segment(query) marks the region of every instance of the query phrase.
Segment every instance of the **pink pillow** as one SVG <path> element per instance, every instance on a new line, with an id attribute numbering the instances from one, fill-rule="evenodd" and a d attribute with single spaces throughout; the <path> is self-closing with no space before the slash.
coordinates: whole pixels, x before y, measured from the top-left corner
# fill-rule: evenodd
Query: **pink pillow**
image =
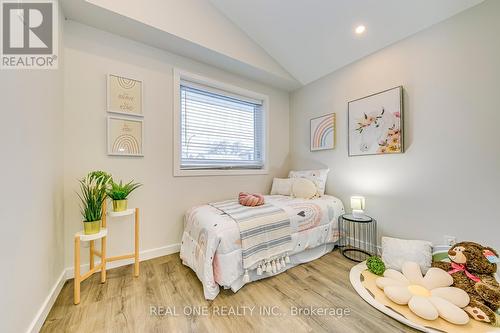
<path id="1" fill-rule="evenodd" d="M 239 202 L 241 205 L 248 206 L 259 206 L 264 204 L 264 199 L 263 195 L 259 194 L 251 194 L 244 192 L 240 192 L 239 195 Z"/>

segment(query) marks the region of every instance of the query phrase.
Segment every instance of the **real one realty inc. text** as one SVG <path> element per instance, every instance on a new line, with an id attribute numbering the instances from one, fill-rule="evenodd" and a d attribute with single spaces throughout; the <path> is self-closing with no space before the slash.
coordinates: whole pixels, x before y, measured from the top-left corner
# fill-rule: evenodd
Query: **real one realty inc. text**
<path id="1" fill-rule="evenodd" d="M 348 308 L 338 307 L 296 306 L 291 306 L 285 309 L 279 306 L 188 306 L 179 307 L 175 306 L 149 305 L 149 314 L 153 316 L 171 316 L 175 317 L 180 316 L 329 316 L 341 318 L 350 315 L 352 311 Z"/>

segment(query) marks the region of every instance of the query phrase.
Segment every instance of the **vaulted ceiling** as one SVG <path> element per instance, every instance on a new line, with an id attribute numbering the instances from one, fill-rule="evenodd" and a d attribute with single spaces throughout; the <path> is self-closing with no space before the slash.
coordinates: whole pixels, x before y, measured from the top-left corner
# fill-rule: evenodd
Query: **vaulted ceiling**
<path id="1" fill-rule="evenodd" d="M 210 0 L 213 4 L 263 48 L 294 77 L 303 84 L 313 81 L 354 61 L 372 53 L 441 21 L 483 1 L 481 0 L 303 0 Z M 364 25 L 367 30 L 361 35 L 355 34 L 354 30 L 359 25 Z"/>
<path id="2" fill-rule="evenodd" d="M 285 70 L 260 46 L 216 8 L 207 0 L 60 0 L 65 17 L 97 28 L 196 60 L 254 80 L 287 90 L 293 90 L 301 85 Z"/>
<path id="3" fill-rule="evenodd" d="M 66 17 L 110 32 L 170 51 L 285 90 L 293 90 L 330 73 L 344 66 L 482 2 L 484 0 L 140 0 L 60 0 Z M 353 30 L 359 25 L 365 25 L 366 31 L 359 36 Z"/>

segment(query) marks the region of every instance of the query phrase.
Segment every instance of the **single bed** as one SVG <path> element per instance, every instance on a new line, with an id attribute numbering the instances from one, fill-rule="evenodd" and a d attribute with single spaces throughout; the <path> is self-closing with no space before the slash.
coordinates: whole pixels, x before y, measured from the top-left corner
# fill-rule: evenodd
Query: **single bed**
<path id="1" fill-rule="evenodd" d="M 205 299 L 212 300 L 218 295 L 220 287 L 236 292 L 244 285 L 241 242 L 239 229 L 237 223 L 228 215 L 211 205 L 202 205 L 190 209 L 185 216 L 180 255 L 182 262 L 195 272 L 203 285 Z M 331 251 L 334 247 L 339 238 L 338 227 L 338 217 L 344 213 L 344 207 L 340 199 L 325 194 L 319 198 L 306 200 L 280 195 L 269 195 L 265 197 L 266 203 L 274 205 L 283 209 L 289 217 L 292 241 L 292 249 L 289 253 L 290 262 L 282 269 L 275 273 L 265 273 L 259 276 L 255 271 L 251 271 L 248 278 L 253 281 L 278 274 L 296 265 L 314 260 Z"/>

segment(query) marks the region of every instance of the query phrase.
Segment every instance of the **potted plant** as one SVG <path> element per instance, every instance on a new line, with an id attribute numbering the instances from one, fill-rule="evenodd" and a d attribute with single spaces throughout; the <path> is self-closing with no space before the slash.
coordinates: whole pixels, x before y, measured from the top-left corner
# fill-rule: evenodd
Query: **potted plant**
<path id="1" fill-rule="evenodd" d="M 131 181 L 129 183 L 123 184 L 121 180 L 118 184 L 111 180 L 111 184 L 109 189 L 106 194 L 113 200 L 113 211 L 118 212 L 126 210 L 128 205 L 128 200 L 127 198 L 130 193 L 142 185 L 142 184 Z"/>
<path id="2" fill-rule="evenodd" d="M 78 194 L 81 202 L 81 213 L 83 217 L 84 231 L 85 234 L 94 234 L 99 232 L 100 230 L 102 215 L 102 206 L 107 196 L 107 190 L 112 179 L 108 173 L 101 171 L 93 171 L 84 178 L 79 181 L 80 185 L 81 194 Z"/>

